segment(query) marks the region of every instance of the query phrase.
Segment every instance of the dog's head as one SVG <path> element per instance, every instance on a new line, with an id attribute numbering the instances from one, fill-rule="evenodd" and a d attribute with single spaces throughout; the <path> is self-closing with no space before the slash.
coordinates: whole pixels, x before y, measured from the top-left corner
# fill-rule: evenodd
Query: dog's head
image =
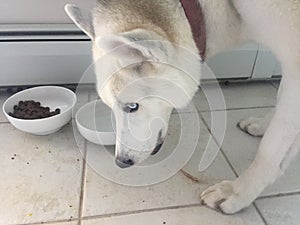
<path id="1" fill-rule="evenodd" d="M 130 167 L 143 161 L 151 155 L 156 154 L 162 146 L 167 133 L 168 123 L 173 108 L 181 108 L 187 105 L 192 98 L 198 87 L 198 77 L 200 77 L 200 64 L 197 60 L 187 58 L 174 44 L 167 42 L 166 38 L 156 32 L 140 28 L 133 29 L 127 32 L 105 34 L 97 35 L 97 25 L 83 18 L 78 7 L 67 5 L 66 10 L 68 14 L 73 20 L 93 41 L 93 49 L 97 79 L 97 86 L 98 92 L 102 100 L 113 110 L 116 120 L 116 133 L 117 137 L 116 150 L 116 163 L 122 168 Z M 105 55 L 109 57 L 109 63 L 101 63 L 97 66 L 97 62 Z M 193 68 L 196 78 L 186 73 L 185 68 L 189 71 Z M 112 73 L 107 73 L 111 67 L 118 68 Z M 100 27 L 99 30 L 105 30 Z"/>

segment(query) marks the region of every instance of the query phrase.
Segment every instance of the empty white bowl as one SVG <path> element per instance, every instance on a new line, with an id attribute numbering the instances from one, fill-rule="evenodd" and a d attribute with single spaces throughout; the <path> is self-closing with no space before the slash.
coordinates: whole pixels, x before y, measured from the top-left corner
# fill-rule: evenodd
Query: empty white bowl
<path id="1" fill-rule="evenodd" d="M 81 107 L 76 114 L 76 123 L 79 131 L 82 136 L 89 141 L 95 144 L 102 145 L 115 145 L 116 139 L 115 133 L 114 131 L 115 123 L 113 114 L 110 108 L 104 104 L 101 100 L 97 100 L 89 103 Z"/>
<path id="2" fill-rule="evenodd" d="M 37 135 L 46 135 L 54 133 L 60 129 L 70 121 L 72 114 L 72 110 L 76 102 L 76 95 L 70 90 L 66 88 L 55 86 L 43 86 L 39 87 L 32 88 L 19 92 L 7 99 L 3 105 L 3 111 L 5 115 L 11 124 L 18 129 L 25 132 Z M 27 100 L 33 100 L 41 103 L 41 105 L 45 107 L 49 107 L 51 111 L 53 111 L 58 108 L 62 111 L 60 114 L 48 118 L 31 120 L 19 119 L 13 117 L 9 115 L 9 112 L 13 112 L 14 105 L 18 105 L 19 101 L 25 101 Z"/>

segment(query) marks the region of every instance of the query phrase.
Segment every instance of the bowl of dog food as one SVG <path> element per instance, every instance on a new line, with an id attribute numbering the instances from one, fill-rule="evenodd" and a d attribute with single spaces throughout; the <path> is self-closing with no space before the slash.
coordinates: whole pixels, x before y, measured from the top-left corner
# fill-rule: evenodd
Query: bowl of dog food
<path id="1" fill-rule="evenodd" d="M 4 114 L 12 125 L 19 130 L 36 135 L 46 135 L 54 133 L 59 130 L 71 120 L 72 114 L 72 110 L 76 102 L 76 95 L 69 89 L 57 86 L 43 86 L 32 88 L 19 92 L 7 99 L 3 105 L 3 110 Z"/>
<path id="2" fill-rule="evenodd" d="M 78 129 L 80 133 L 84 138 L 93 143 L 99 145 L 115 145 L 116 140 L 115 131 L 115 121 L 114 116 L 110 108 L 104 104 L 101 100 L 95 100 L 81 107 L 76 114 L 75 118 Z"/>

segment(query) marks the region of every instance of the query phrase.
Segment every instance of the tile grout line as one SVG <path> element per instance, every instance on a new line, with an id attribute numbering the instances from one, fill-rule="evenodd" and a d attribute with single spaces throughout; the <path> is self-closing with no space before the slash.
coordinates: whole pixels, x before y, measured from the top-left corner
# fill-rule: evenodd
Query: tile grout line
<path id="1" fill-rule="evenodd" d="M 69 223 L 74 222 L 78 220 L 76 217 L 75 219 L 69 220 L 71 219 L 63 220 L 58 220 L 54 221 L 42 222 L 29 223 L 23 224 L 14 224 L 17 225 L 41 225 L 41 224 L 45 225 L 52 224 L 57 225 L 59 223 Z"/>
<path id="2" fill-rule="evenodd" d="M 225 160 L 228 164 L 229 166 L 232 170 L 236 177 L 238 177 L 238 174 L 233 166 L 227 156 L 223 150 L 221 146 L 218 142 L 214 136 L 211 132 L 211 130 L 208 125 L 204 118 L 203 117 L 201 113 L 200 114 L 201 119 L 208 130 L 210 134 L 213 138 L 213 139 L 216 143 L 220 149 L 220 151 L 225 159 Z"/>
<path id="3" fill-rule="evenodd" d="M 218 109 L 214 110 L 200 110 L 198 111 L 199 113 L 214 112 L 228 111 L 243 110 L 261 109 L 265 109 L 274 108 L 275 106 L 275 105 L 273 106 L 253 106 L 249 107 L 235 108 Z"/>
<path id="4" fill-rule="evenodd" d="M 267 221 L 266 220 L 258 207 L 254 201 L 253 203 L 252 203 L 257 212 L 259 216 L 262 220 L 265 225 L 269 225 Z"/>
<path id="5" fill-rule="evenodd" d="M 106 218 L 117 217 L 122 216 L 139 214 L 143 213 L 154 212 L 158 212 L 166 210 L 172 210 L 190 208 L 196 207 L 200 207 L 204 206 L 200 203 L 196 203 L 196 204 L 185 205 L 173 206 L 157 208 L 148 209 L 131 211 L 126 212 L 112 213 L 100 215 L 91 216 L 83 217 L 82 220 L 86 221 L 90 220 Z"/>
<path id="6" fill-rule="evenodd" d="M 266 109 L 273 108 L 276 106 L 254 106 L 252 107 L 233 108 L 224 109 L 208 110 L 197 110 L 197 112 L 178 112 L 180 113 L 176 112 L 172 113 L 172 115 L 184 114 L 197 113 L 202 113 L 215 112 L 228 111 L 243 110 L 260 109 Z M 0 125 L 6 124 L 10 124 L 9 120 L 4 122 L 0 122 Z M 71 119 L 74 120 L 74 118 Z M 90 101 L 89 99 L 88 101 Z"/>
<path id="7" fill-rule="evenodd" d="M 85 139 L 84 148 L 83 158 L 82 167 L 82 173 L 81 177 L 80 192 L 79 206 L 78 215 L 78 225 L 81 225 L 82 223 L 83 208 L 84 200 L 85 184 L 86 174 L 87 162 L 86 164 L 87 150 L 87 142 Z"/>
<path id="8" fill-rule="evenodd" d="M 85 140 L 84 147 L 83 164 L 82 170 L 81 185 L 80 199 L 79 203 L 78 218 L 78 225 L 82 225 L 83 208 L 84 200 L 85 184 L 86 176 L 87 164 L 86 160 L 87 154 L 87 140 Z M 87 102 L 90 102 L 91 96 L 91 89 L 88 93 L 88 97 Z"/>
<path id="9" fill-rule="evenodd" d="M 274 106 L 259 106 L 257 107 L 240 108 L 223 109 L 211 110 L 213 111 L 207 110 L 198 110 L 195 112 L 191 112 L 185 111 L 177 113 L 179 112 L 176 112 L 172 113 L 171 115 L 189 114 L 197 113 L 197 114 L 213 112 L 231 111 L 247 110 L 264 109 L 268 109 L 276 107 Z"/>
<path id="10" fill-rule="evenodd" d="M 273 198 L 287 197 L 290 196 L 300 195 L 300 191 L 296 191 L 298 192 L 285 193 L 273 194 L 272 196 L 272 194 L 264 196 L 258 197 L 257 200 L 261 200 Z"/>

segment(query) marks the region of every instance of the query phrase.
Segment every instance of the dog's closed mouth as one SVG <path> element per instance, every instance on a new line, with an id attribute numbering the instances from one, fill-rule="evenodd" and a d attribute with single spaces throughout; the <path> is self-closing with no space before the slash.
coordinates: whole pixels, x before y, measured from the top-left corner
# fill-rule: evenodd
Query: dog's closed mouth
<path id="1" fill-rule="evenodd" d="M 159 132 L 157 144 L 156 146 L 151 154 L 152 155 L 153 155 L 157 154 L 163 145 L 164 141 L 164 140 L 162 136 L 162 130 L 159 131 Z"/>
<path id="2" fill-rule="evenodd" d="M 159 144 L 155 147 L 155 148 L 151 154 L 152 155 L 154 155 L 158 153 L 161 148 L 163 144 L 163 142 Z"/>

